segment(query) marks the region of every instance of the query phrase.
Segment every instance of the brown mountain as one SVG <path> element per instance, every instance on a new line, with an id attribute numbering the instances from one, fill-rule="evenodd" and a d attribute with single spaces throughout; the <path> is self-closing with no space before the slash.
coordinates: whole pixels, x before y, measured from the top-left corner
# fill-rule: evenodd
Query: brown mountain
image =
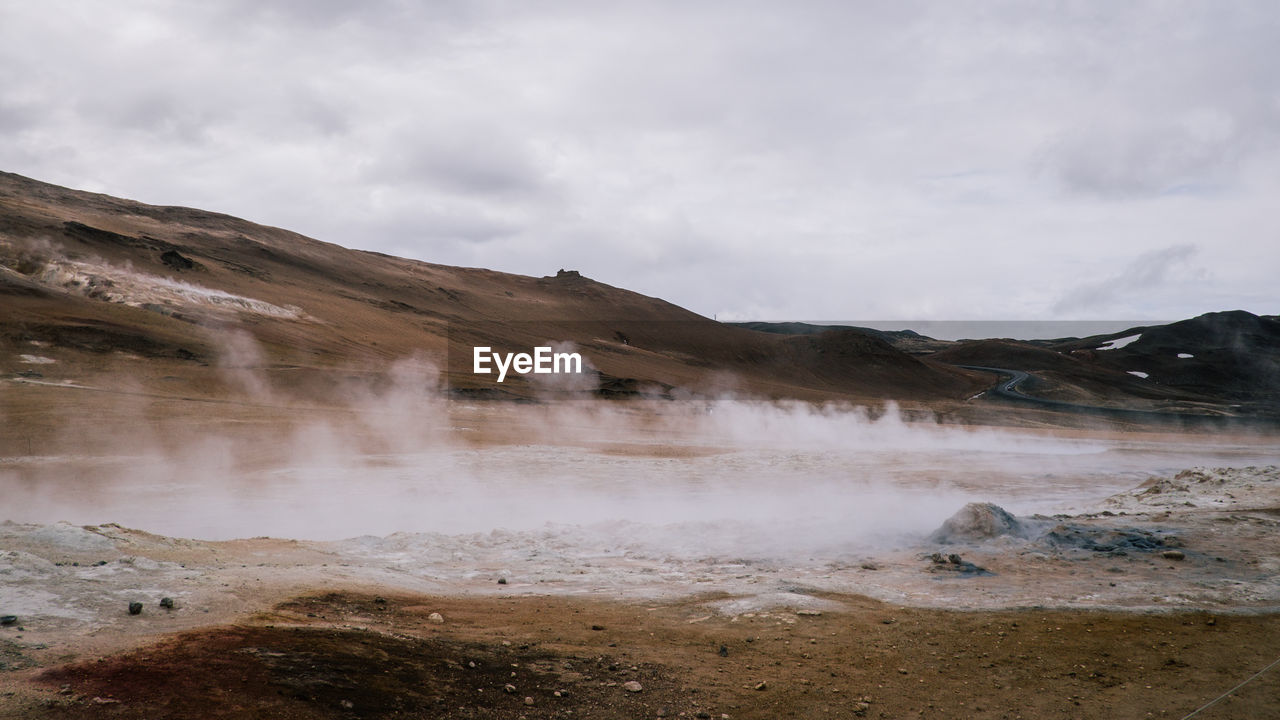
<path id="1" fill-rule="evenodd" d="M 274 390 L 311 396 L 334 386 L 336 379 L 378 382 L 392 361 L 416 355 L 442 366 L 451 389 L 502 397 L 529 397 L 540 390 L 517 376 L 500 385 L 470 373 L 470 351 L 476 345 L 517 349 L 555 342 L 569 343 L 596 369 L 589 385 L 606 395 L 740 392 L 757 396 L 870 401 L 889 398 L 927 402 L 963 399 L 988 384 L 984 376 L 907 355 L 881 339 L 847 329 L 808 336 L 783 336 L 717 323 L 659 299 L 603 284 L 566 270 L 541 278 L 435 264 L 349 249 L 225 215 L 182 207 L 163 207 L 55 186 L 12 174 L 0 173 L 0 375 L 56 382 L 127 375 L 136 386 L 215 395 L 235 385 L 228 372 L 250 369 Z"/>

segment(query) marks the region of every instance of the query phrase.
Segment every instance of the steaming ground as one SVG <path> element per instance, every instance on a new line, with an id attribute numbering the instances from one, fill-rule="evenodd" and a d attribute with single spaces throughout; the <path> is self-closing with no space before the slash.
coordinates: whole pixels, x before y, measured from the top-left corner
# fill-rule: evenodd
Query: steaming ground
<path id="1" fill-rule="evenodd" d="M 153 717 L 156 710 L 235 717 L 294 702 L 301 717 L 341 717 L 420 698 L 435 717 L 471 717 L 474 704 L 493 704 L 495 717 L 611 717 L 625 703 L 646 705 L 636 716 L 789 717 L 821 710 L 830 717 L 1027 717 L 1135 715 L 1157 707 L 1184 714 L 1273 659 L 1274 613 L 1280 609 L 1280 461 L 1272 438 L 1069 431 L 1035 432 L 904 423 L 893 411 L 874 419 L 859 411 L 741 403 L 565 406 L 453 405 L 430 401 L 289 410 L 282 420 L 267 403 L 220 408 L 221 419 L 157 415 L 144 405 L 112 422 L 65 423 L 82 453 L 15 456 L 0 460 L 0 615 L 15 616 L 0 631 L 0 712 L 25 717 Z M 1238 697 L 1241 718 L 1276 706 L 1262 686 Z M 88 390 L 40 388 L 48 399 L 79 398 Z M 530 677 L 528 668 L 552 668 L 560 675 Z M 452 672 L 447 706 L 436 695 Z"/>
<path id="2" fill-rule="evenodd" d="M 1264 439 L 1098 433 L 1054 434 L 905 423 L 892 411 L 875 420 L 858 411 L 726 402 L 653 409 L 435 406 L 412 409 L 413 417 L 366 417 L 360 425 L 313 422 L 290 431 L 284 453 L 254 460 L 251 447 L 223 437 L 146 454 L 7 458 L 0 467 L 8 523 L 0 529 L 3 612 L 38 617 L 78 633 L 120 622 L 117 610 L 130 597 L 173 596 L 193 613 L 215 612 L 316 584 L 348 583 L 447 594 L 536 593 L 655 599 L 722 593 L 707 611 L 733 614 L 772 607 L 831 608 L 823 592 L 860 594 L 905 605 L 979 608 L 1030 606 L 1262 608 L 1280 606 L 1280 556 L 1274 548 L 1280 493 L 1275 446 Z M 1026 532 L 942 547 L 928 535 L 969 502 L 991 502 L 1024 520 Z M 1215 481 L 1196 485 L 1205 497 L 1125 495 L 1147 482 L 1197 465 L 1265 469 L 1206 471 Z M 1173 561 L 1160 554 L 1176 546 L 1184 557 Z"/>
<path id="3" fill-rule="evenodd" d="M 861 412 L 722 401 L 654 413 L 596 407 L 527 409 L 433 406 L 426 415 L 364 417 L 365 423 L 313 422 L 281 433 L 280 451 L 265 459 L 245 442 L 217 436 L 125 454 L 14 457 L 0 460 L 0 479 L 15 501 L 4 508 L 7 520 L 30 523 L 117 524 L 171 536 L 215 541 L 260 536 L 326 541 L 401 533 L 460 535 L 494 532 L 610 537 L 625 526 L 628 542 L 680 557 L 719 553 L 784 560 L 807 554 L 828 557 L 910 545 L 967 502 L 991 501 L 1017 514 L 1077 512 L 1155 475 L 1170 474 L 1194 465 L 1269 464 L 1280 458 L 1268 445 L 1211 438 L 1065 435 L 904 423 L 893 411 L 873 420 Z M 497 441 L 474 440 L 494 426 L 508 429 Z"/>

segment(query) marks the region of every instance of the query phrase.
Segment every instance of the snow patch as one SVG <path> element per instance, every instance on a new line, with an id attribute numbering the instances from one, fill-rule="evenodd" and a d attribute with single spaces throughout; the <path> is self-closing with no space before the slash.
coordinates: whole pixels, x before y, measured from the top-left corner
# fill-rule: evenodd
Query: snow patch
<path id="1" fill-rule="evenodd" d="M 19 357 L 20 362 L 27 364 L 52 364 L 57 362 L 56 360 L 48 357 L 26 354 L 21 354 Z"/>
<path id="2" fill-rule="evenodd" d="M 1136 341 L 1141 337 L 1141 333 L 1111 340 L 1099 346 L 1097 350 L 1109 350 L 1122 348 Z"/>
<path id="3" fill-rule="evenodd" d="M 1176 358 L 1183 359 L 1187 359 L 1192 358 L 1195 356 L 1189 353 L 1178 353 Z"/>
<path id="4" fill-rule="evenodd" d="M 1149 377 L 1149 374 L 1144 372 L 1138 371 L 1127 371 L 1128 373 L 1137 377 L 1145 379 Z"/>

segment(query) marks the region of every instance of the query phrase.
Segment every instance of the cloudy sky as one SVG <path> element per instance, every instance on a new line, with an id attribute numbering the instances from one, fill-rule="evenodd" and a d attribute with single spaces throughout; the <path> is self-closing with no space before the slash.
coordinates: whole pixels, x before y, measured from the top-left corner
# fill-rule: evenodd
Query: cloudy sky
<path id="1" fill-rule="evenodd" d="M 221 211 L 355 248 L 541 276 L 566 268 L 725 319 L 1175 319 L 1222 308 L 1280 313 L 1280 3 L 1261 2 L 881 2 L 365 0 L 0 2 L 0 169 L 47 181 L 141 200 Z"/>

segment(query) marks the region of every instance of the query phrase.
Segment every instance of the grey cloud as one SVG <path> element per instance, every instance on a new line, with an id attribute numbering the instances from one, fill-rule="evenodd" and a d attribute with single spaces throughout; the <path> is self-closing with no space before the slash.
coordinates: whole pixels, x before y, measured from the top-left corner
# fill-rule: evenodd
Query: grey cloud
<path id="1" fill-rule="evenodd" d="M 1189 187 L 1209 187 L 1231 181 L 1237 164 L 1248 149 L 1248 142 L 1239 136 L 1234 118 L 1225 112 L 1203 111 L 1174 122 L 1165 120 L 1133 123 L 1118 127 L 1094 127 L 1072 130 L 1048 149 L 1044 161 L 1045 169 L 1072 191 L 1108 198 L 1158 195 Z"/>
<path id="2" fill-rule="evenodd" d="M 1120 299 L 1136 297 L 1149 293 L 1168 282 L 1174 270 L 1198 252 L 1198 248 L 1192 245 L 1175 245 L 1141 254 L 1118 272 L 1093 281 L 1080 284 L 1062 296 L 1055 305 L 1054 310 L 1061 313 L 1070 313 L 1105 310 L 1114 305 Z"/>
<path id="3" fill-rule="evenodd" d="M 37 124 L 40 118 L 40 114 L 37 108 L 31 104 L 9 99 L 0 98 L 0 131 L 10 134 L 15 134 Z"/>
<path id="4" fill-rule="evenodd" d="M 1265 0 L 1224 4 L 963 2 L 644 2 L 412 0 L 174 3 L 7 3 L 0 15 L 0 169 L 158 203 L 204 206 L 357 247 L 538 275 L 573 265 L 600 280 L 685 302 L 704 314 L 728 310 L 780 318 L 955 313 L 1037 314 L 1128 311 L 1135 298 L 1100 287 L 1074 295 L 1060 290 L 1081 276 L 1107 278 L 1157 238 L 1166 248 L 1216 243 L 1195 258 L 1210 272 L 1200 287 L 1185 283 L 1186 259 L 1153 255 L 1153 316 L 1269 296 L 1259 267 L 1277 262 L 1273 198 L 1280 189 L 1280 73 L 1280 7 Z M 1009 272 L 1002 263 L 1036 267 L 1036 273 Z"/>
<path id="5" fill-rule="evenodd" d="M 374 182 L 390 184 L 407 183 L 418 184 L 447 193 L 484 196 L 505 196 L 535 193 L 545 186 L 545 176 L 530 150 L 498 128 L 458 127 L 433 127 L 425 121 L 421 127 L 412 126 L 401 132 L 392 134 L 378 149 L 378 156 L 369 166 L 367 176 Z"/>

